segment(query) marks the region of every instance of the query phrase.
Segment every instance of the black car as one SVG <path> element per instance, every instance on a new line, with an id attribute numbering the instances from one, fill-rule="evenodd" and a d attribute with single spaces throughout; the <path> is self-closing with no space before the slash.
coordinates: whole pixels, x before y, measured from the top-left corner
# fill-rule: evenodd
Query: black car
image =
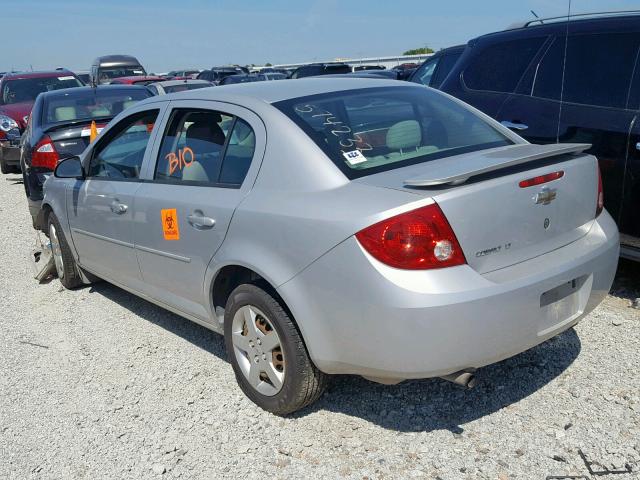
<path id="1" fill-rule="evenodd" d="M 383 79 L 398 80 L 399 72 L 396 70 L 390 69 L 392 70 L 367 70 L 359 71 L 343 74 L 339 74 L 323 75 L 318 78 L 334 78 L 338 77 L 343 78 L 358 78 L 379 79 Z"/>
<path id="2" fill-rule="evenodd" d="M 242 75 L 245 73 L 241 69 L 233 67 L 227 68 L 214 68 L 200 72 L 196 78 L 209 81 L 217 85 L 224 79 L 227 77 L 235 75 Z"/>
<path id="3" fill-rule="evenodd" d="M 466 47 L 466 45 L 458 45 L 438 51 L 422 63 L 411 75 L 408 80 L 412 82 L 421 84 L 435 88 L 439 88 L 458 60 Z"/>
<path id="4" fill-rule="evenodd" d="M 247 83 L 261 81 L 266 80 L 257 75 L 251 75 L 240 74 L 228 76 L 219 81 L 219 86 L 234 84 L 243 83 Z"/>
<path id="5" fill-rule="evenodd" d="M 531 21 L 504 31 L 483 36 L 470 41 L 461 57 L 443 83 L 440 89 L 478 108 L 534 143 L 576 142 L 593 144 L 589 151 L 598 158 L 603 178 L 605 206 L 617 222 L 621 233 L 622 255 L 640 260 L 640 127 L 640 14 L 609 14 L 574 15 L 573 16 Z"/>
<path id="6" fill-rule="evenodd" d="M 290 76 L 290 78 L 295 79 L 312 76 L 316 76 L 334 74 L 339 74 L 350 73 L 352 70 L 351 66 L 341 63 L 316 63 L 314 64 L 304 65 L 294 70 Z"/>
<path id="7" fill-rule="evenodd" d="M 39 228 L 36 221 L 42 198 L 42 184 L 55 168 L 60 159 L 82 153 L 90 141 L 91 125 L 95 120 L 97 129 L 104 127 L 109 121 L 123 110 L 152 95 L 145 87 L 129 85 L 104 85 L 96 87 L 81 87 L 51 91 L 38 95 L 35 102 L 25 131 L 21 140 L 21 155 L 20 162 L 23 174 L 25 192 L 27 196 L 34 227 Z"/>

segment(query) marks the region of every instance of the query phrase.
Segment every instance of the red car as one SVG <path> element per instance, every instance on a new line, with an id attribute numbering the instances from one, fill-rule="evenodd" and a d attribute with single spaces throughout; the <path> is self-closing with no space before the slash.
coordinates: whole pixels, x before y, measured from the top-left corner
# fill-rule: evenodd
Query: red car
<path id="1" fill-rule="evenodd" d="M 65 70 L 57 70 L 53 71 L 41 72 L 9 73 L 0 79 L 0 169 L 2 173 L 20 172 L 20 138 L 26 127 L 32 107 L 36 98 L 40 93 L 59 89 L 83 86 L 82 82 L 72 72 Z"/>
<path id="2" fill-rule="evenodd" d="M 148 75 L 144 76 L 136 76 L 122 77 L 116 78 L 110 81 L 110 84 L 140 85 L 145 86 L 151 83 L 165 81 L 166 79 L 165 77 L 157 76 L 151 76 Z"/>

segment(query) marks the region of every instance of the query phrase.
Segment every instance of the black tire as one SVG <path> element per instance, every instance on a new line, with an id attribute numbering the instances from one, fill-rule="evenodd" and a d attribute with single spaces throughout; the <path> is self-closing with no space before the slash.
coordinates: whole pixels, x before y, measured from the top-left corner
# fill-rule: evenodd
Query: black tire
<path id="1" fill-rule="evenodd" d="M 63 286 L 68 289 L 73 289 L 83 285 L 83 282 L 71 250 L 58 220 L 53 211 L 48 217 L 47 231 L 52 242 L 52 248 L 56 248 L 53 245 L 54 240 L 51 235 L 52 229 L 52 225 L 55 229 L 55 236 L 57 237 L 63 262 L 63 272 L 58 271 L 58 267 L 56 264 L 56 269 L 60 281 Z"/>
<path id="2" fill-rule="evenodd" d="M 252 284 L 243 284 L 233 290 L 229 297 L 225 310 L 225 344 L 229 360 L 232 365 L 238 384 L 247 397 L 264 410 L 279 415 L 285 415 L 303 408 L 313 403 L 322 395 L 328 383 L 329 376 L 318 370 L 309 357 L 306 347 L 296 325 L 276 296 L 264 289 Z M 272 396 L 263 395 L 251 385 L 242 371 L 235 354 L 232 338 L 232 324 L 235 313 L 242 307 L 248 305 L 255 306 L 266 315 L 278 334 L 286 363 L 283 385 L 279 392 Z"/>
<path id="3" fill-rule="evenodd" d="M 11 173 L 11 167 L 4 162 L 4 160 L 0 159 L 0 171 L 2 174 L 6 174 Z"/>

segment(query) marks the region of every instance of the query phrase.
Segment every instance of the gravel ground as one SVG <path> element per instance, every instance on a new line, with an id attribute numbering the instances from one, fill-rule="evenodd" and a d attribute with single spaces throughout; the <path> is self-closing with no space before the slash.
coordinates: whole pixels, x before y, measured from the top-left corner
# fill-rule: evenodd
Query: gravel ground
<path id="1" fill-rule="evenodd" d="M 32 278 L 26 254 L 33 240 L 24 193 L 17 175 L 0 176 L 0 292 L 0 433 L 0 478 L 9 479 L 270 478 L 339 478 L 542 479 L 554 474 L 592 478 L 585 462 L 595 471 L 631 468 L 633 473 L 610 476 L 615 479 L 638 478 L 640 467 L 640 311 L 630 307 L 640 288 L 640 267 L 624 263 L 611 296 L 575 328 L 538 347 L 479 372 L 479 385 L 470 392 L 438 379 L 406 382 L 397 386 L 382 386 L 354 377 L 338 377 L 317 404 L 291 418 L 279 418 L 261 411 L 243 396 L 226 361 L 222 337 L 105 283 L 71 292 L 62 289 L 57 279 L 40 286 Z"/>

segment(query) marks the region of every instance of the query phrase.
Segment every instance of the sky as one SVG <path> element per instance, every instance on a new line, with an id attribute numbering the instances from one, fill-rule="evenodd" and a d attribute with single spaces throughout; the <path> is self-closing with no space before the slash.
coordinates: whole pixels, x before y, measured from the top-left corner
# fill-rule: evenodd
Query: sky
<path id="1" fill-rule="evenodd" d="M 533 18 L 530 9 L 544 17 L 567 14 L 569 0 L 266 0 L 25 0 L 11 2 L 2 0 L 0 8 L 0 29 L 4 43 L 0 53 L 0 71 L 11 70 L 49 69 L 62 66 L 75 70 L 88 70 L 94 57 L 109 54 L 130 54 L 136 56 L 150 73 L 185 68 L 205 68 L 225 64 L 275 64 L 390 55 L 397 55 L 408 49 L 426 46 L 438 49 L 465 42 L 477 36 L 502 29 L 515 22 Z M 607 10 L 640 9 L 640 0 L 572 0 L 572 12 L 591 12 Z"/>

